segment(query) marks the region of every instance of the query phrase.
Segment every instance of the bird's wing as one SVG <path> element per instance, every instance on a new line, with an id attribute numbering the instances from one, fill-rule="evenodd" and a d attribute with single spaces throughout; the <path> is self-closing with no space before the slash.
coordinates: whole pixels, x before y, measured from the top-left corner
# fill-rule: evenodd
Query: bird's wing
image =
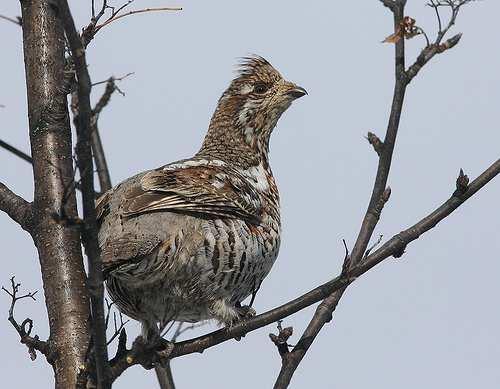
<path id="1" fill-rule="evenodd" d="M 261 215 L 261 200 L 257 192 L 242 175 L 232 168 L 215 164 L 195 163 L 191 160 L 173 164 L 148 172 L 141 177 L 140 184 L 135 186 L 125 194 L 123 205 L 123 216 L 132 216 L 157 211 L 170 211 L 194 214 L 211 217 L 239 218 L 254 223 L 259 223 Z"/>
<path id="2" fill-rule="evenodd" d="M 109 211 L 109 202 L 113 191 L 114 190 L 110 189 L 96 199 L 95 203 L 96 213 L 96 218 L 99 224 L 103 219 Z"/>

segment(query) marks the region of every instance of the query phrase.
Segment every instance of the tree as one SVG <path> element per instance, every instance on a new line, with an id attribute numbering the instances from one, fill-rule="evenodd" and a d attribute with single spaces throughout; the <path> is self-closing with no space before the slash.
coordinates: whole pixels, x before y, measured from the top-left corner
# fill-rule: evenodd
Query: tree
<path id="1" fill-rule="evenodd" d="M 93 114 L 89 99 L 90 83 L 82 47 L 90 43 L 100 21 L 88 23 L 81 41 L 73 24 L 66 2 L 30 1 L 24 0 L 23 5 L 22 25 L 23 29 L 35 192 L 34 201 L 31 205 L 2 186 L 2 209 L 32 235 L 39 252 L 50 326 L 50 342 L 42 342 L 32 334 L 30 321 L 18 324 L 23 343 L 45 354 L 54 367 L 57 387 L 68 387 L 78 380 L 96 380 L 106 388 L 107 359 L 104 334 L 104 310 L 97 248 L 92 245 L 95 241 L 95 225 L 92 165 L 89 148 L 92 142 L 96 166 L 99 154 L 97 132 L 90 130 L 98 116 Z M 354 247 L 346 253 L 343 269 L 338 277 L 294 301 L 227 330 L 223 329 L 203 337 L 178 343 L 171 357 L 202 350 L 283 318 L 323 299 L 305 333 L 291 351 L 286 344 L 290 330 L 285 329 L 274 339 L 283 358 L 283 368 L 275 387 L 285 387 L 317 333 L 330 318 L 345 288 L 359 276 L 385 258 L 403 255 L 406 245 L 431 228 L 479 190 L 498 173 L 500 162 L 496 162 L 470 184 L 464 174 L 459 175 L 455 192 L 441 207 L 420 222 L 367 253 L 369 242 L 385 202 L 389 199 L 390 191 L 386 186 L 405 93 L 409 82 L 431 58 L 451 48 L 459 42 L 460 35 L 444 38 L 440 32 L 435 40 L 431 38 L 414 65 L 404 66 L 405 39 L 423 32 L 409 19 L 403 19 L 404 1 L 383 1 L 395 16 L 395 34 L 388 39 L 395 42 L 396 80 L 392 110 L 384 142 L 373 134 L 367 136 L 379 156 L 379 166 L 370 204 Z M 122 347 L 110 366 L 111 381 L 130 365 L 143 362 L 147 353 L 136 347 L 126 352 Z M 75 184 L 74 178 L 70 126 L 65 94 L 75 90 L 73 104 L 78 139 L 76 157 L 80 178 Z M 76 212 L 75 186 L 83 192 L 83 218 L 79 219 Z M 80 235 L 89 258 L 89 273 L 87 278 L 83 270 L 83 257 L 80 251 Z M 434 2 L 437 12 L 446 7 L 460 7 L 467 2 Z M 64 57 L 64 33 L 68 41 L 72 57 Z M 442 19 L 439 31 L 444 32 L 448 22 Z M 106 189 L 106 180 L 101 174 L 101 189 Z M 89 340 L 92 335 L 94 340 L 89 354 Z M 12 295 L 16 288 L 15 280 L 12 289 L 6 288 Z M 92 309 L 92 327 L 87 324 Z M 65 285 L 65 290 L 57 289 L 54 285 Z M 41 18 L 49 23 L 40 23 Z"/>

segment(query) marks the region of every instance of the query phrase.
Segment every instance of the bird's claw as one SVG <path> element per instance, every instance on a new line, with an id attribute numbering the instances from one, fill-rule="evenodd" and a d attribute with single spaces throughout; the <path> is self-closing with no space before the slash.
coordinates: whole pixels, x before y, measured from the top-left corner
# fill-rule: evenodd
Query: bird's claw
<path id="1" fill-rule="evenodd" d="M 250 306 L 237 304 L 236 306 L 236 310 L 238 314 L 238 319 L 236 323 L 238 323 L 249 319 L 257 315 L 255 309 Z M 237 336 L 233 339 L 240 341 L 242 337 L 243 336 Z"/>
<path id="2" fill-rule="evenodd" d="M 240 305 L 235 307 L 239 317 L 239 321 L 241 321 L 252 318 L 252 317 L 256 316 L 256 312 L 254 308 L 250 306 L 244 305 L 242 306 Z"/>
<path id="3" fill-rule="evenodd" d="M 165 365 L 168 360 L 170 355 L 174 348 L 174 344 L 160 337 L 156 337 L 152 339 L 145 340 L 141 335 L 136 341 L 143 349 L 143 353 L 146 355 L 140 364 L 147 370 L 152 369 L 156 364 Z"/>

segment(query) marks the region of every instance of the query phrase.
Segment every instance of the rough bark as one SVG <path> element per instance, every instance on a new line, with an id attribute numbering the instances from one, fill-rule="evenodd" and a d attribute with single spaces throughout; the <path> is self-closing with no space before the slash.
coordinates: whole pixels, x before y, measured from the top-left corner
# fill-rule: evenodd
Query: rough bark
<path id="1" fill-rule="evenodd" d="M 64 77 L 64 31 L 50 0 L 22 0 L 22 7 L 24 56 L 26 75 L 30 137 L 35 189 L 33 207 L 33 237 L 38 250 L 50 327 L 50 345 L 54 358 L 55 388 L 75 388 L 79 367 L 84 363 L 89 341 L 89 303 L 78 226 L 64 221 L 77 217 L 76 200 L 72 183 L 74 175 L 73 167 L 71 133 L 65 92 L 61 87 L 61 81 Z"/>

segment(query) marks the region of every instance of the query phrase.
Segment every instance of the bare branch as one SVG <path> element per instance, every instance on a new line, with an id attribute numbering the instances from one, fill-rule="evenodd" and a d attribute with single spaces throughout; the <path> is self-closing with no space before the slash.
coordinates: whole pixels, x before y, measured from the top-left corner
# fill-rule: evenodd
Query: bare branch
<path id="1" fill-rule="evenodd" d="M 380 0 L 383 5 L 388 8 L 392 11 L 394 9 L 395 5 L 395 0 Z"/>
<path id="2" fill-rule="evenodd" d="M 117 81 L 121 81 L 130 76 L 135 74 L 135 72 L 130 72 L 121 77 L 111 77 L 115 82 Z M 96 82 L 92 84 L 92 87 L 102 84 L 108 83 L 109 82 L 109 78 L 107 79 L 102 81 Z M 124 95 L 123 92 L 118 91 L 123 95 Z M 116 83 L 115 85 L 115 89 L 117 89 Z"/>
<path id="3" fill-rule="evenodd" d="M 374 247 L 366 248 L 377 224 L 383 207 L 389 198 L 391 193 L 390 188 L 385 188 L 389 174 L 406 89 L 407 85 L 418 72 L 436 53 L 445 51 L 458 43 L 460 36 L 455 37 L 441 45 L 439 39 L 435 45 L 429 45 L 429 39 L 423 30 L 415 25 L 415 20 L 404 15 L 405 0 L 383 1 L 381 2 L 392 11 L 394 18 L 394 34 L 386 38 L 386 42 L 395 42 L 395 84 L 391 112 L 385 138 L 383 144 L 374 134 L 368 133 L 369 141 L 375 149 L 379 156 L 379 163 L 370 201 L 351 255 L 344 261 L 343 272 L 349 274 L 351 269 L 361 263 L 368 262 L 369 254 Z M 311 320 L 296 346 L 282 358 L 282 366 L 274 387 L 276 389 L 287 388 L 294 373 L 308 349 L 324 325 L 332 319 L 332 315 L 336 308 L 347 286 L 345 285 L 324 299 L 317 308 Z M 410 38 L 422 32 L 426 38 L 427 46 L 417 60 L 407 73 L 405 69 L 405 38 Z M 396 256 L 402 256 L 405 246 L 392 253 Z"/>
<path id="4" fill-rule="evenodd" d="M 116 89 L 114 77 L 110 77 L 107 82 L 105 91 L 92 111 L 91 128 L 91 139 L 93 155 L 96 165 L 100 185 L 100 189 L 102 193 L 112 188 L 111 179 L 107 163 L 98 128 L 98 123 L 99 115 L 105 106 L 108 104 L 112 94 Z"/>
<path id="5" fill-rule="evenodd" d="M 13 23 L 19 26 L 22 26 L 22 18 L 20 17 L 19 16 L 14 19 L 15 18 L 8 17 L 0 14 L 0 19 L 2 19 Z"/>
<path id="6" fill-rule="evenodd" d="M 78 137 L 76 149 L 81 180 L 83 203 L 83 210 L 85 227 L 82 232 L 82 238 L 87 254 L 89 265 L 89 271 L 88 284 L 91 298 L 92 318 L 93 323 L 92 327 L 94 347 L 94 355 L 98 387 L 106 389 L 111 387 L 108 372 L 108 358 L 107 354 L 103 298 L 104 292 L 101 260 L 97 237 L 97 228 L 95 204 L 95 195 L 93 179 L 93 165 L 91 149 L 91 121 L 92 111 L 90 101 L 91 82 L 86 63 L 84 45 L 77 31 L 68 5 L 67 0 L 59 0 L 61 18 L 68 41 L 75 67 L 78 84 L 79 125 L 77 127 L 77 133 Z"/>
<path id="7" fill-rule="evenodd" d="M 31 333 L 33 328 L 33 320 L 29 318 L 26 319 L 19 325 L 14 316 L 14 312 L 15 306 L 18 301 L 26 298 L 30 298 L 36 302 L 35 294 L 36 295 L 37 291 L 28 293 L 24 295 L 18 295 L 21 284 L 15 282 L 15 278 L 14 276 L 10 278 L 11 283 L 11 287 L 10 291 L 2 286 L 2 290 L 6 292 L 11 298 L 11 304 L 9 310 L 8 320 L 16 330 L 20 337 L 20 342 L 28 347 L 28 352 L 32 361 L 37 358 L 36 351 L 40 352 L 47 357 L 48 363 L 53 363 L 50 353 L 50 344 L 46 341 L 41 341 L 37 335 L 31 337 Z"/>
<path id="8" fill-rule="evenodd" d="M 455 23 L 461 7 L 475 0 L 432 0 L 427 5 L 434 9 L 435 11 L 438 22 L 438 26 L 439 28 L 435 42 L 436 45 L 439 45 L 449 30 Z M 451 9 L 451 15 L 449 20 L 447 24 L 443 27 L 439 11 L 439 7 L 447 7 Z"/>
<path id="9" fill-rule="evenodd" d="M 351 263 L 355 264 L 360 261 L 366 249 L 374 229 L 378 221 L 380 213 L 376 211 L 381 198 L 386 187 L 392 160 L 393 151 L 395 146 L 407 83 L 405 81 L 405 41 L 402 39 L 395 43 L 395 82 L 392 105 L 386 133 L 383 143 L 384 147 L 380 154 L 376 177 L 368 207 L 361 225 L 359 234 L 351 253 Z M 394 28 L 397 29 L 404 17 L 404 1 L 396 1 L 393 8 L 394 20 Z"/>
<path id="10" fill-rule="evenodd" d="M 407 82 L 409 82 L 417 75 L 424 65 L 432 59 L 435 55 L 443 52 L 454 47 L 460 41 L 462 34 L 458 34 L 446 40 L 443 44 L 433 44 L 424 48 L 416 59 L 415 63 L 410 66 L 406 72 Z"/>
<path id="11" fill-rule="evenodd" d="M 123 14 L 114 16 L 103 23 L 99 25 L 96 26 L 96 33 L 101 29 L 107 25 L 111 23 L 124 17 L 136 14 L 149 12 L 168 11 L 180 11 L 183 9 L 180 7 L 161 7 L 157 8 L 148 8 L 137 10 L 127 12 Z M 126 5 L 130 4 L 132 2 L 130 1 Z M 122 9 L 120 9 L 117 13 L 121 10 Z"/>
<path id="12" fill-rule="evenodd" d="M 26 231 L 30 233 L 32 232 L 33 215 L 32 205 L 21 197 L 15 194 L 2 183 L 0 183 L 0 209 L 6 213 Z"/>
<path id="13" fill-rule="evenodd" d="M 0 141 L 0 147 L 3 148 L 29 163 L 32 164 L 33 160 L 32 160 L 31 156 L 5 142 L 1 140 Z"/>
<path id="14" fill-rule="evenodd" d="M 170 361 L 168 361 L 162 366 L 159 365 L 155 366 L 155 371 L 158 381 L 160 388 L 161 389 L 175 389 L 175 385 L 171 368 Z"/>
<path id="15" fill-rule="evenodd" d="M 107 0 L 103 0 L 103 4 L 99 13 L 95 16 L 94 4 L 92 4 L 92 12 L 93 16 L 89 24 L 84 28 L 83 28 L 81 36 L 84 47 L 88 46 L 98 32 L 105 26 L 123 17 L 146 12 L 165 11 L 179 11 L 183 8 L 175 7 L 171 7 L 151 8 L 136 10 L 121 14 L 119 13 L 122 11 L 135 1 L 133 0 L 129 0 L 116 9 L 114 7 L 107 5 Z M 103 17 L 107 9 L 111 9 L 111 15 L 102 23 L 98 25 L 99 20 Z"/>

